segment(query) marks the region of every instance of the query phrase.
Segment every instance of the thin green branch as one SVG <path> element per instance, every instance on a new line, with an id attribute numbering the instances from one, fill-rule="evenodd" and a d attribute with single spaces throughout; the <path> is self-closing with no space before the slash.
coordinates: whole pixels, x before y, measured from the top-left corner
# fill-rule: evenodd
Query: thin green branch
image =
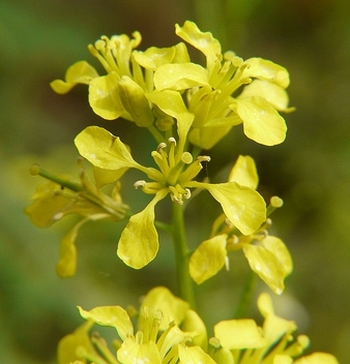
<path id="1" fill-rule="evenodd" d="M 176 265 L 176 275 L 179 293 L 180 296 L 185 300 L 190 303 L 191 307 L 195 310 L 195 301 L 193 289 L 193 283 L 191 278 L 189 274 L 189 251 L 186 239 L 185 227 L 184 218 L 184 213 L 183 206 L 173 202 L 172 215 L 172 234 L 173 238 L 175 255 Z"/>

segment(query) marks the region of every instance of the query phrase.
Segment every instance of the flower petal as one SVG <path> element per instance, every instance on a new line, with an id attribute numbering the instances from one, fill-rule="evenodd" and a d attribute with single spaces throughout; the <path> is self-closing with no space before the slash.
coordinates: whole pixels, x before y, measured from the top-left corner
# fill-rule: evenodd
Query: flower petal
<path id="1" fill-rule="evenodd" d="M 58 94 L 64 94 L 70 91 L 75 85 L 80 84 L 89 84 L 92 79 L 99 77 L 99 76 L 95 68 L 85 61 L 78 61 L 72 65 L 67 69 L 65 77 L 65 81 L 61 80 L 55 80 L 50 83 L 51 88 Z"/>
<path id="2" fill-rule="evenodd" d="M 144 363 L 155 364 L 160 364 L 162 363 L 158 349 L 156 343 L 152 341 L 146 343 L 140 344 L 135 341 L 136 340 L 128 339 L 123 342 L 123 343 L 117 353 L 117 357 L 120 362 L 124 364 L 140 364 Z"/>
<path id="3" fill-rule="evenodd" d="M 224 235 L 219 235 L 205 241 L 203 241 L 191 256 L 190 260 L 189 267 L 190 274 L 192 278 L 197 284 L 201 284 L 206 280 L 215 275 L 224 265 L 227 254 L 226 248 L 226 244 L 227 234 L 222 234 Z"/>
<path id="4" fill-rule="evenodd" d="M 150 290 L 144 299 L 139 312 L 143 312 L 143 308 L 147 307 L 149 311 L 153 312 L 156 311 L 161 311 L 163 315 L 163 319 L 160 326 L 160 330 L 164 330 L 168 328 L 170 322 L 174 321 L 178 326 L 182 322 L 184 318 L 186 313 L 189 309 L 189 304 L 181 299 L 173 295 L 167 288 L 163 287 L 157 287 Z M 140 315 L 139 322 L 139 327 L 143 329 L 144 323 L 144 317 Z"/>
<path id="5" fill-rule="evenodd" d="M 180 345 L 178 347 L 180 363 L 187 364 L 216 364 L 216 362 L 198 346 L 187 347 Z"/>
<path id="6" fill-rule="evenodd" d="M 229 182 L 235 182 L 241 185 L 246 186 L 253 189 L 256 189 L 258 185 L 259 179 L 257 172 L 256 166 L 253 158 L 249 156 L 244 156 L 240 155 L 237 160 L 235 164 L 231 170 L 229 177 Z"/>
<path id="7" fill-rule="evenodd" d="M 133 54 L 134 59 L 144 68 L 149 69 L 156 70 L 160 65 L 171 63 L 175 55 L 176 51 L 175 45 L 172 47 L 165 48 L 149 47 L 145 52 L 139 51 L 134 51 Z"/>
<path id="8" fill-rule="evenodd" d="M 290 107 L 288 108 L 289 99 L 288 94 L 285 89 L 275 84 L 261 80 L 255 79 L 250 84 L 245 87 L 242 92 L 239 96 L 239 98 L 244 98 L 253 96 L 257 96 L 263 98 L 273 106 L 276 110 L 286 112 L 291 112 L 296 108 Z"/>
<path id="9" fill-rule="evenodd" d="M 190 187 L 204 188 L 208 190 L 211 195 L 221 204 L 224 212 L 233 225 L 239 229 L 244 235 L 249 235 L 254 233 L 266 219 L 266 205 L 260 194 L 254 190 L 236 183 L 232 182 L 217 184 L 201 183 L 193 181 L 187 184 Z"/>
<path id="10" fill-rule="evenodd" d="M 121 142 L 119 138 L 115 136 L 103 128 L 96 126 L 91 126 L 86 128 L 80 133 L 76 137 L 74 142 L 80 154 L 96 167 L 109 170 L 119 170 L 127 168 L 136 168 L 141 167 L 132 157 L 126 145 Z"/>
<path id="11" fill-rule="evenodd" d="M 256 78 L 268 81 L 278 85 L 283 88 L 287 88 L 290 82 L 289 75 L 288 71 L 283 67 L 271 61 L 256 57 L 244 61 L 243 65 L 247 66 L 242 74 L 242 78 Z"/>
<path id="12" fill-rule="evenodd" d="M 230 350 L 237 349 L 254 348 L 258 348 L 263 347 L 266 343 L 262 336 L 260 331 L 254 320 L 250 319 L 243 319 L 239 320 L 227 320 L 221 321 L 214 326 L 215 337 L 219 339 L 222 347 L 226 348 Z"/>
<path id="13" fill-rule="evenodd" d="M 250 97 L 246 98 L 237 98 L 230 106 L 238 115 L 243 121 L 243 126 L 245 135 L 256 142 L 264 145 L 271 146 L 279 144 L 285 140 L 287 129 L 286 123 L 282 116 L 279 115 L 275 108 L 270 105 L 267 101 L 259 97 Z"/>
<path id="14" fill-rule="evenodd" d="M 119 77 L 116 72 L 112 72 L 104 76 L 98 77 L 93 79 L 90 83 L 89 88 L 89 103 L 94 112 L 98 115 L 104 119 L 108 120 L 112 120 L 116 119 L 122 115 L 125 111 L 123 106 L 120 100 L 118 86 Z"/>
<path id="15" fill-rule="evenodd" d="M 157 230 L 154 225 L 154 220 L 155 216 L 154 212 L 154 208 L 157 203 L 167 195 L 168 191 L 164 189 L 159 191 L 150 203 L 146 207 L 144 210 L 132 216 L 122 233 L 118 244 L 117 255 L 127 265 L 135 269 L 141 269 L 152 261 L 158 253 L 159 246 Z"/>
<path id="16" fill-rule="evenodd" d="M 77 348 L 82 346 L 87 352 L 92 353 L 96 353 L 95 349 L 90 340 L 88 332 L 93 324 L 92 322 L 86 322 L 78 327 L 74 332 L 63 337 L 59 342 L 57 351 L 58 357 L 58 363 L 61 364 L 73 363 L 76 360 L 81 359 L 77 354 Z"/>
<path id="17" fill-rule="evenodd" d="M 206 69 L 199 65 L 194 63 L 188 62 L 189 63 L 166 64 L 161 66 L 155 71 L 154 76 L 154 82 L 156 89 L 160 90 L 170 89 L 178 91 L 187 89 L 198 86 L 208 86 L 208 74 Z"/>
<path id="18" fill-rule="evenodd" d="M 113 327 L 117 330 L 118 334 L 123 341 L 129 336 L 133 336 L 134 332 L 133 326 L 129 316 L 126 310 L 119 306 L 106 306 L 96 307 L 89 311 L 87 311 L 78 306 L 79 312 L 82 317 L 87 320 L 90 320 L 99 325 L 104 326 Z"/>
<path id="19" fill-rule="evenodd" d="M 292 261 L 289 253 L 283 242 L 279 238 L 272 236 L 268 236 L 262 240 L 259 245 L 248 244 L 243 246 L 243 251 L 247 259 L 252 270 L 257 273 L 262 280 L 271 288 L 274 293 L 281 294 L 284 289 L 284 280 L 287 275 L 291 273 L 292 269 Z"/>
<path id="20" fill-rule="evenodd" d="M 212 33 L 208 32 L 203 32 L 199 29 L 195 23 L 187 20 L 181 28 L 177 23 L 176 26 L 176 34 L 184 40 L 202 52 L 206 56 L 207 60 L 207 65 L 210 70 L 217 59 L 221 61 L 222 56 L 221 53 L 221 45 L 219 41 L 212 36 Z"/>
<path id="21" fill-rule="evenodd" d="M 295 361 L 295 364 L 338 364 L 338 360 L 332 355 L 327 353 L 319 352 L 317 352 L 312 354 L 305 357 L 300 358 Z"/>

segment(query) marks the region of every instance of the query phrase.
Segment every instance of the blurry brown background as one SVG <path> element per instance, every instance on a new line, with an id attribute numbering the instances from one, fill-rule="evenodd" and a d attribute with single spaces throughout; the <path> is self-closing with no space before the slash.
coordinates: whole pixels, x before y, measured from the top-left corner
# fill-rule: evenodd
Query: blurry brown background
<path id="1" fill-rule="evenodd" d="M 60 223 L 47 231 L 34 228 L 22 212 L 40 179 L 29 176 L 28 169 L 34 161 L 53 172 L 74 171 L 77 154 L 72 143 L 74 136 L 87 125 L 99 124 L 120 135 L 128 144 L 141 143 L 135 155 L 138 160 L 148 160 L 149 151 L 154 147 L 151 140 L 137 139 L 127 123 L 102 121 L 89 110 L 86 87 L 78 87 L 66 96 L 55 95 L 49 88 L 49 81 L 63 77 L 67 67 L 77 60 L 85 59 L 98 66 L 85 47 L 103 35 L 128 33 L 138 29 L 143 35 L 142 50 L 151 45 L 169 46 L 178 41 L 174 33 L 174 24 L 189 19 L 195 21 L 202 30 L 209 30 L 221 41 L 224 50 L 231 49 L 244 58 L 258 55 L 286 66 L 291 75 L 290 98 L 296 112 L 286 116 L 289 128 L 287 142 L 272 149 L 257 145 L 243 137 L 238 127 L 219 145 L 210 152 L 212 159 L 208 172 L 213 179 L 220 179 L 239 154 L 251 154 L 256 160 L 261 180 L 260 189 L 267 194 L 277 194 L 285 200 L 285 206 L 274 215 L 274 233 L 283 238 L 293 255 L 295 267 L 292 276 L 286 280 L 286 293 L 275 300 L 279 310 L 297 321 L 301 332 L 309 335 L 312 343 L 310 350 L 329 351 L 337 355 L 341 363 L 346 363 L 350 355 L 350 122 L 350 2 L 338 0 L 181 0 L 100 0 L 0 0 L 0 275 L 0 358 L 3 363 L 54 363 L 57 340 L 81 323 L 75 305 L 90 309 L 96 305 L 137 304 L 137 298 L 158 283 L 173 288 L 171 247 L 165 236 L 159 258 L 141 273 L 125 267 L 114 254 L 121 227 L 110 224 L 90 224 L 84 228 L 78 240 L 79 262 L 77 277 L 66 280 L 56 278 L 54 268 L 58 255 L 58 243 L 74 219 Z M 248 271 L 246 261 L 239 254 L 231 260 L 231 271 L 222 273 L 197 289 L 201 300 L 200 311 L 209 324 L 230 317 Z M 210 229 L 211 205 L 209 198 L 199 206 L 197 202 L 189 209 L 190 227 L 189 234 L 195 246 Z M 146 203 L 128 187 L 134 179 L 132 173 L 124 183 L 127 202 L 137 211 Z M 209 212 L 196 219 L 196 208 Z M 257 290 L 269 290 L 262 283 Z M 205 225 L 208 231 L 196 229 Z"/>

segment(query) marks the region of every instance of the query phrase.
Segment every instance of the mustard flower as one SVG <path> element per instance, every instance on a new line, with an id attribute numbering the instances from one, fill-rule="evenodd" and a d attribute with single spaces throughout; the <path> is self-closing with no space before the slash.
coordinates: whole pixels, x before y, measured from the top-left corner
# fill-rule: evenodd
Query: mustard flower
<path id="1" fill-rule="evenodd" d="M 73 333 L 62 338 L 58 347 L 58 364 L 93 362 L 97 364 L 132 364 L 136 363 L 169 364 L 181 363 L 186 364 L 200 363 L 209 364 L 338 364 L 336 358 L 330 354 L 318 352 L 302 357 L 301 356 L 309 344 L 308 336 L 302 335 L 294 337 L 297 327 L 295 323 L 277 316 L 274 311 L 271 298 L 268 294 L 262 293 L 258 299 L 258 308 L 264 319 L 262 327 L 258 326 L 253 319 L 225 320 L 218 322 L 214 327 L 214 336 L 208 340 L 207 330 L 203 322 L 196 312 L 190 309 L 188 303 L 176 297 L 166 287 L 155 287 L 145 297 L 138 312 L 133 307 L 126 310 L 119 306 L 111 306 L 97 307 L 87 311 L 78 306 L 80 314 L 87 322 L 81 326 Z M 95 333 L 90 338 L 89 331 L 93 324 L 111 327 L 116 330 L 118 337 L 113 343 L 116 354 L 112 352 L 105 341 Z M 136 318 L 138 323 L 133 324 Z"/>
<path id="2" fill-rule="evenodd" d="M 196 313 L 190 309 L 188 303 L 176 297 L 165 287 L 156 287 L 145 296 L 138 313 L 133 309 L 126 310 L 119 306 L 111 306 L 97 307 L 89 311 L 79 308 L 80 315 L 88 321 L 74 332 L 61 339 L 58 349 L 59 364 L 68 364 L 67 357 L 70 361 L 77 360 L 83 363 L 89 362 L 102 363 L 121 363 L 125 364 L 142 363 L 162 364 L 173 363 L 188 363 L 199 362 L 211 364 L 215 363 L 198 343 L 207 343 L 206 329 L 202 321 Z M 117 332 L 119 339 L 114 341 L 114 347 L 116 351 L 116 356 L 112 353 L 103 339 L 95 335 L 88 341 L 88 331 L 93 323 L 114 328 Z M 137 315 L 137 323 L 134 327 L 133 320 Z"/>
<path id="3" fill-rule="evenodd" d="M 95 113 L 106 120 L 113 120 L 120 117 L 135 122 L 137 126 L 146 127 L 152 125 L 155 119 L 164 119 L 164 115 L 159 115 L 145 96 L 145 92 L 150 92 L 154 89 L 153 80 L 154 69 L 163 63 L 187 61 L 189 57 L 186 48 L 181 44 L 166 48 L 151 47 L 144 52 L 133 51 L 141 43 L 141 34 L 135 31 L 132 39 L 124 34 L 110 37 L 102 36 L 94 45 L 90 44 L 88 48 L 91 54 L 99 60 L 107 74 L 100 76 L 94 67 L 85 61 L 79 61 L 68 68 L 65 77 L 65 81 L 57 79 L 51 82 L 52 89 L 59 94 L 65 94 L 78 84 L 89 84 L 89 103 Z"/>
<path id="4" fill-rule="evenodd" d="M 196 283 L 200 284 L 213 276 L 226 265 L 228 268 L 228 252 L 242 249 L 244 254 L 247 259 L 251 269 L 269 286 L 274 293 L 281 294 L 284 289 L 284 278 L 292 272 L 292 260 L 287 248 L 281 239 L 274 236 L 268 235 L 267 229 L 271 223 L 270 218 L 263 224 L 252 234 L 244 235 L 239 233 L 235 227 L 231 222 L 227 220 L 224 213 L 215 221 L 211 238 L 202 242 L 191 256 L 189 268 L 190 274 Z M 234 182 L 255 190 L 258 185 L 258 176 L 254 160 L 249 156 L 239 156 L 229 175 L 229 181 Z M 269 209 L 280 206 L 282 202 L 278 197 L 272 197 Z"/>
<path id="5" fill-rule="evenodd" d="M 257 326 L 254 320 L 249 319 L 229 320 L 222 321 L 214 326 L 214 337 L 210 339 L 210 346 L 208 350 L 210 354 L 215 360 L 217 364 L 293 364 L 337 364 L 338 362 L 335 357 L 327 353 L 318 352 L 302 357 L 300 357 L 309 344 L 309 340 L 307 336 L 301 335 L 294 337 L 297 327 L 293 321 L 286 320 L 280 317 L 275 314 L 271 298 L 267 293 L 262 293 L 258 299 L 258 308 L 264 319 L 262 327 Z"/>
<path id="6" fill-rule="evenodd" d="M 194 22 L 185 21 L 183 28 L 176 24 L 176 34 L 203 53 L 206 58 L 206 68 L 193 63 L 171 64 L 164 64 L 155 70 L 154 83 L 157 90 L 175 90 L 180 91 L 187 90 L 186 97 L 189 111 L 195 116 L 189 138 L 192 143 L 204 149 L 210 149 L 234 126 L 243 124 L 243 131 L 247 137 L 259 143 L 270 146 L 278 144 L 284 141 L 287 128 L 284 120 L 277 111 L 290 111 L 294 109 L 288 107 L 288 96 L 285 90 L 289 84 L 289 74 L 285 68 L 270 61 L 259 58 L 251 58 L 245 61 L 238 57 L 231 51 L 222 54 L 220 42 L 208 32 L 201 32 Z M 243 92 L 239 91 L 243 86 Z"/>
<path id="7" fill-rule="evenodd" d="M 251 58 L 245 61 L 238 57 L 231 51 L 222 54 L 220 42 L 208 32 L 201 32 L 194 22 L 186 21 L 182 28 L 176 23 L 176 34 L 183 40 L 203 53 L 206 58 L 205 67 L 191 61 L 186 45 L 183 41 L 169 48 L 150 47 L 143 52 L 136 50 L 142 40 L 139 32 L 134 32 L 132 40 L 126 34 L 110 37 L 102 36 L 95 44 L 88 47 L 92 55 L 99 59 L 107 74 L 100 76 L 94 67 L 85 61 L 80 61 L 72 65 L 66 72 L 65 80 L 54 80 L 50 86 L 58 93 L 66 93 L 78 83 L 89 84 L 89 103 L 95 113 L 105 119 L 112 120 L 121 117 L 134 122 L 137 126 L 149 128 L 160 142 L 159 132 L 169 131 L 174 123 L 173 113 L 164 111 L 155 100 L 159 99 L 159 93 L 173 91 L 179 93 L 184 100 L 186 111 L 193 115 L 194 120 L 189 135 L 189 141 L 202 149 L 210 149 L 229 132 L 233 126 L 243 124 L 243 130 L 248 138 L 265 145 L 275 145 L 284 141 L 287 128 L 284 120 L 278 111 L 288 112 L 294 109 L 288 107 L 288 96 L 286 90 L 289 84 L 289 74 L 285 68 L 270 61 L 259 58 Z"/>
<path id="8" fill-rule="evenodd" d="M 75 143 L 80 154 L 96 167 L 111 171 L 124 171 L 130 168 L 134 168 L 146 174 L 151 181 L 140 180 L 135 183 L 135 187 L 141 187 L 145 193 L 155 195 L 151 201 L 144 210 L 132 216 L 120 237 L 117 253 L 124 263 L 136 269 L 140 269 L 153 260 L 157 253 L 159 246 L 157 230 L 154 225 L 155 215 L 155 205 L 169 194 L 173 202 L 182 204 L 184 200 L 191 198 L 191 188 L 205 189 L 219 202 L 228 219 L 244 234 L 249 235 L 256 231 L 266 219 L 266 209 L 264 200 L 254 189 L 232 182 L 217 184 L 198 182 L 194 180 L 202 168 L 202 163 L 211 160 L 206 156 L 199 156 L 196 160 L 186 149 L 187 136 L 193 119 L 191 114 L 187 112 L 179 93 L 172 91 L 153 94 L 153 100 L 163 110 L 167 112 L 177 119 L 177 127 L 178 143 L 172 136 L 167 143 L 162 143 L 151 154 L 158 169 L 144 166 L 135 161 L 125 144 L 117 137 L 100 127 L 94 126 L 88 127 L 75 138 Z"/>
<path id="9" fill-rule="evenodd" d="M 33 202 L 24 211 L 30 218 L 34 224 L 40 227 L 48 227 L 70 214 L 76 214 L 82 217 L 61 241 L 60 248 L 60 259 L 56 266 L 56 272 L 61 277 L 69 277 L 74 275 L 76 270 L 76 250 L 75 241 L 82 225 L 89 221 L 104 220 L 119 221 L 123 220 L 127 216 L 129 208 L 123 203 L 119 193 L 120 185 L 116 184 L 110 197 L 100 190 L 101 185 L 108 183 L 112 175 L 101 170 L 95 169 L 95 183 L 92 183 L 86 174 L 80 160 L 80 179 L 76 180 L 69 176 L 55 176 L 43 170 L 37 165 L 33 165 L 30 171 L 32 175 L 41 175 L 49 180 L 38 186 L 36 192 L 32 198 Z M 113 179 L 119 178 L 117 174 L 113 174 Z"/>

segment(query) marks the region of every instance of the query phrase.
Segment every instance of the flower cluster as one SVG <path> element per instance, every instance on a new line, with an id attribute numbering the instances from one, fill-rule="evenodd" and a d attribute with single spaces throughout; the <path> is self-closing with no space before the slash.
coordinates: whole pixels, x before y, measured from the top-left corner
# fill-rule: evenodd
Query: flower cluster
<path id="1" fill-rule="evenodd" d="M 321 352 L 301 357 L 309 341 L 305 335 L 295 336 L 297 328 L 294 322 L 282 319 L 275 314 L 270 296 L 264 293 L 259 296 L 258 307 L 265 321 L 260 328 L 253 319 L 232 319 L 221 321 L 213 327 L 213 337 L 209 338 L 203 321 L 193 309 L 192 280 L 199 284 L 216 275 L 225 265 L 228 269 L 230 252 L 242 250 L 252 270 L 277 294 L 283 293 L 285 279 L 293 269 L 292 259 L 283 241 L 269 233 L 272 212 L 284 203 L 279 197 L 273 195 L 268 206 L 258 191 L 259 178 L 253 157 L 240 155 L 229 174 L 227 182 L 217 183 L 199 179 L 200 170 L 212 159 L 202 150 L 208 151 L 227 135 L 233 127 L 241 125 L 245 136 L 268 147 L 282 143 L 286 136 L 287 126 L 280 112 L 290 112 L 288 96 L 289 74 L 284 67 L 262 58 L 241 59 L 231 51 L 222 54 L 220 42 L 208 32 L 203 32 L 192 22 L 186 21 L 183 26 L 176 25 L 176 34 L 182 41 L 171 47 L 163 48 L 151 47 L 143 51 L 137 49 L 141 42 L 141 33 L 108 37 L 104 36 L 87 49 L 103 66 L 105 72 L 102 76 L 87 61 L 79 61 L 67 69 L 65 80 L 54 80 L 50 86 L 59 94 L 67 93 L 78 84 L 88 84 L 89 103 L 93 111 L 105 120 L 124 119 L 150 131 L 157 144 L 151 154 L 154 166 L 147 166 L 134 159 L 131 148 L 118 137 L 99 126 L 88 126 L 76 136 L 74 143 L 81 156 L 92 164 L 93 179 L 88 178 L 80 160 L 79 179 L 53 175 L 34 165 L 31 174 L 44 176 L 49 181 L 38 187 L 32 203 L 25 211 L 37 226 L 47 227 L 72 212 L 83 217 L 62 241 L 57 271 L 61 277 L 73 276 L 77 267 L 75 241 L 79 228 L 89 220 L 106 220 L 119 221 L 129 218 L 119 238 L 117 254 L 125 264 L 135 269 L 141 269 L 155 258 L 159 249 L 158 227 L 168 231 L 173 237 L 179 291 L 185 300 L 176 297 L 165 287 L 154 288 L 145 297 L 138 312 L 132 308 L 126 310 L 119 306 L 98 307 L 88 311 L 79 307 L 80 314 L 87 321 L 73 333 L 61 339 L 58 351 L 60 364 L 134 364 L 138 363 L 171 364 L 181 363 L 186 364 L 336 364 L 337 360 L 331 355 Z M 222 211 L 213 224 L 210 236 L 191 253 L 186 241 L 183 205 L 198 191 L 207 191 L 221 206 Z M 144 177 L 133 185 L 152 197 L 145 208 L 132 214 L 119 196 L 120 180 L 130 168 L 144 173 Z M 97 334 L 89 334 L 92 324 L 113 327 L 119 338 L 113 342 L 114 350 Z M 172 202 L 172 218 L 170 225 L 156 219 L 156 204 L 169 196 Z M 205 56 L 205 65 L 194 63 L 189 55 L 188 44 Z M 114 186 L 111 195 L 104 193 L 101 188 L 106 185 Z"/>
<path id="2" fill-rule="evenodd" d="M 265 321 L 260 328 L 253 319 L 231 319 L 218 322 L 214 327 L 214 336 L 208 339 L 206 327 L 196 312 L 190 309 L 188 303 L 176 297 L 167 289 L 163 287 L 155 287 L 144 298 L 139 311 L 131 308 L 126 310 L 119 306 L 111 306 L 97 307 L 87 311 L 79 307 L 80 314 L 87 321 L 74 332 L 61 339 L 58 350 L 59 364 L 75 363 L 84 364 L 91 362 L 98 364 L 132 364 L 136 363 L 173 364 L 179 363 L 188 364 L 198 363 L 213 364 L 338 364 L 337 360 L 330 354 L 319 352 L 300 357 L 309 344 L 309 340 L 305 335 L 293 336 L 298 327 L 294 322 L 278 317 L 275 313 L 270 296 L 265 293 L 261 294 L 258 299 L 258 308 Z M 93 324 L 111 327 L 116 330 L 118 337 L 113 343 L 116 355 L 110 350 L 106 341 L 95 333 L 91 338 L 89 332 Z M 137 323 L 133 325 L 133 319 L 137 319 Z"/>
<path id="3" fill-rule="evenodd" d="M 143 52 L 136 50 L 141 41 L 141 35 L 137 32 L 133 33 L 133 40 L 125 35 L 109 37 L 104 36 L 93 45 L 88 46 L 90 51 L 100 62 L 108 74 L 100 76 L 94 68 L 85 61 L 80 61 L 72 65 L 67 71 L 65 80 L 55 80 L 50 84 L 57 93 L 66 93 L 78 83 L 89 84 L 89 103 L 95 113 L 105 119 L 110 120 L 122 117 L 133 122 L 139 127 L 148 127 L 156 136 L 158 131 L 171 133 L 172 126 L 179 115 L 185 114 L 190 120 L 188 140 L 193 144 L 204 149 L 209 149 L 225 136 L 233 126 L 243 124 L 243 129 L 246 136 L 259 143 L 266 145 L 275 145 L 284 141 L 287 128 L 284 120 L 277 111 L 288 112 L 288 96 L 285 90 L 289 83 L 289 75 L 286 69 L 270 61 L 259 58 L 243 60 L 230 51 L 222 54 L 220 42 L 208 32 L 201 32 L 193 22 L 186 21 L 183 27 L 176 25 L 176 34 L 183 40 L 203 53 L 206 59 L 206 67 L 192 62 L 185 43 L 181 42 L 169 48 L 150 47 Z"/>

